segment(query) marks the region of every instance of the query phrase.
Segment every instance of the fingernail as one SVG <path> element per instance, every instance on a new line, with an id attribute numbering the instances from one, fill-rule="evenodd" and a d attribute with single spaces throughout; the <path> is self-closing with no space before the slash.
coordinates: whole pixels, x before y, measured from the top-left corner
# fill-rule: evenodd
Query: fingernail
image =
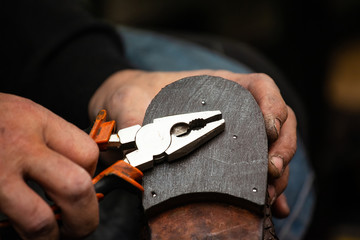
<path id="1" fill-rule="evenodd" d="M 275 187 L 272 185 L 268 185 L 268 190 L 270 201 L 270 205 L 271 205 L 275 202 L 276 198 L 276 194 Z"/>
<path id="2" fill-rule="evenodd" d="M 282 124 L 279 118 L 275 118 L 274 125 L 275 130 L 277 134 L 278 137 L 279 135 Z"/>
<path id="3" fill-rule="evenodd" d="M 282 175 L 283 171 L 284 162 L 282 158 L 279 156 L 272 156 L 270 157 L 269 166 L 269 172 L 271 177 L 276 178 L 280 177 Z"/>
<path id="4" fill-rule="evenodd" d="M 272 143 L 277 140 L 277 139 L 279 135 L 279 130 L 281 125 L 279 119 L 275 118 L 275 120 L 272 116 L 269 116 L 265 117 L 265 122 L 267 134 L 269 142 L 270 143 Z"/>
<path id="5" fill-rule="evenodd" d="M 272 156 L 271 159 L 272 164 L 275 166 L 278 171 L 280 177 L 282 175 L 283 171 L 284 161 L 282 157 L 278 156 Z"/>

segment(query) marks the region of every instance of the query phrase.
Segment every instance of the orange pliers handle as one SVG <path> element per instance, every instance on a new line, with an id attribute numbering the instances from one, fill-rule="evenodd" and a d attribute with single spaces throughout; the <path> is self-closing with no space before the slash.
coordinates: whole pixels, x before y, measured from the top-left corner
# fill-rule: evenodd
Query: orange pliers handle
<path id="1" fill-rule="evenodd" d="M 109 140 L 112 133 L 114 132 L 115 128 L 115 122 L 114 120 L 106 122 L 106 118 L 107 114 L 106 110 L 102 109 L 98 114 L 96 118 L 92 128 L 89 134 L 90 137 L 94 139 L 94 140 L 98 145 L 99 149 L 103 151 L 107 149 L 107 144 Z"/>
<path id="2" fill-rule="evenodd" d="M 92 181 L 95 187 L 97 193 L 98 199 L 102 199 L 106 193 L 120 186 L 118 182 L 124 180 L 134 186 L 138 189 L 143 192 L 144 190 L 140 183 L 144 174 L 138 169 L 134 167 L 122 160 L 119 160 L 96 176 Z M 108 142 L 112 133 L 114 132 L 115 128 L 115 121 L 106 121 L 107 114 L 106 110 L 101 110 L 98 114 L 89 135 L 91 136 L 98 145 L 100 150 L 106 150 Z"/>

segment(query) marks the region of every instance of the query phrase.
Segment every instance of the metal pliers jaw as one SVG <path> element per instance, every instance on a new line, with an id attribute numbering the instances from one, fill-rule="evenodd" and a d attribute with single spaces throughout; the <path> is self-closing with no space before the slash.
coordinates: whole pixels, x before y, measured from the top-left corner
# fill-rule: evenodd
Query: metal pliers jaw
<path id="1" fill-rule="evenodd" d="M 170 116 L 154 119 L 153 122 L 142 127 L 138 125 L 119 130 L 117 134 L 112 134 L 109 140 L 109 146 L 114 147 L 120 147 L 124 150 L 134 148 L 134 151 L 127 154 L 124 160 L 133 166 L 143 171 L 147 169 L 152 168 L 154 164 L 165 160 L 169 161 L 173 161 L 186 155 L 224 130 L 225 126 L 225 122 L 220 111 L 204 111 Z"/>

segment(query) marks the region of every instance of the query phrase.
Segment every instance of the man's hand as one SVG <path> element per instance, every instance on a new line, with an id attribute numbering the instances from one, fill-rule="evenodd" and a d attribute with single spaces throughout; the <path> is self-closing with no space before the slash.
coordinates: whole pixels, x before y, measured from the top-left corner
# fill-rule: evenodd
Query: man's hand
<path id="1" fill-rule="evenodd" d="M 39 105 L 29 100 L 12 95 L 0 93 L 0 110 L 1 114 L 0 129 L 0 211 L 7 215 L 12 225 L 24 239 L 58 239 L 60 235 L 67 237 L 78 237 L 86 235 L 95 229 L 98 224 L 98 203 L 90 177 L 94 173 L 99 152 L 96 144 L 87 134 Z M 32 180 L 38 183 L 61 210 L 62 218 L 62 224 L 60 228 L 57 223 L 53 212 L 47 203 L 26 184 L 26 180 Z"/>
<path id="2" fill-rule="evenodd" d="M 198 75 L 209 75 L 222 77 L 235 82 L 241 85 L 250 91 L 261 108 L 265 121 L 267 134 L 269 141 L 269 194 L 274 207 L 274 215 L 280 217 L 286 217 L 289 213 L 289 209 L 285 197 L 282 193 L 285 189 L 288 181 L 289 169 L 288 165 L 296 150 L 296 120 L 294 112 L 286 105 L 275 82 L 268 76 L 264 74 L 238 74 L 227 71 L 219 70 L 203 70 L 176 72 L 148 72 L 137 70 L 125 70 L 114 74 L 108 78 L 92 97 L 89 106 L 89 114 L 93 119 L 102 107 L 108 110 L 110 118 L 116 120 L 118 128 L 122 128 L 137 124 L 141 124 L 145 115 L 146 110 L 151 101 L 162 88 L 171 83 L 182 78 Z"/>

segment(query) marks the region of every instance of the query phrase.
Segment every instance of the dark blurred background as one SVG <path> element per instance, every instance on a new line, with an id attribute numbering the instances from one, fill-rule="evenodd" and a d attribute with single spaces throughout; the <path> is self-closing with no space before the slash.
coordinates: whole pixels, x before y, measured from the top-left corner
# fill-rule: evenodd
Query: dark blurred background
<path id="1" fill-rule="evenodd" d="M 280 69 L 301 98 L 307 111 L 308 129 L 309 136 L 308 147 L 311 159 L 317 175 L 317 204 L 312 223 L 305 239 L 324 239 L 347 240 L 360 239 L 360 208 L 359 204 L 360 178 L 360 14 L 360 1 L 356 0 L 281 1 L 277 0 L 242 0 L 236 1 L 224 0 L 220 1 L 202 0 L 195 1 L 185 0 L 178 1 L 156 0 L 91 0 L 85 2 L 96 15 L 114 23 L 164 32 L 173 32 L 209 36 L 217 36 L 245 43 L 254 47 Z"/>

